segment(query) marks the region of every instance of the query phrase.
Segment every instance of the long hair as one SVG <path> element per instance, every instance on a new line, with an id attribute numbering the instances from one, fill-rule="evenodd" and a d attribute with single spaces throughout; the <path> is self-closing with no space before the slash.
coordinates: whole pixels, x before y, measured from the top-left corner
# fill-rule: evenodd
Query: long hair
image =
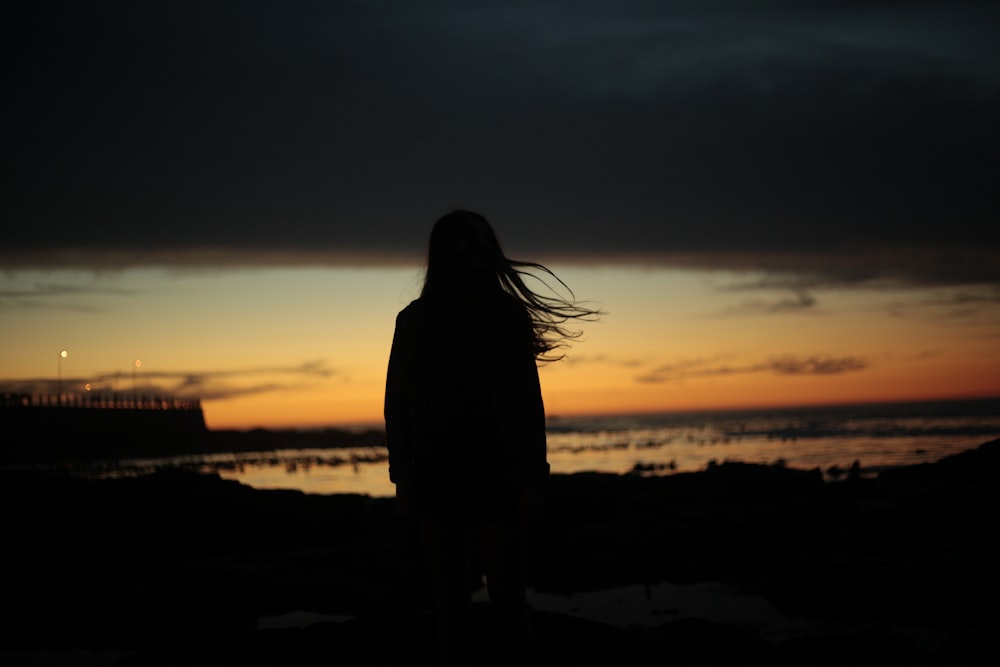
<path id="1" fill-rule="evenodd" d="M 532 322 L 535 357 L 540 362 L 557 361 L 566 355 L 559 351 L 568 346 L 569 341 L 581 337 L 582 331 L 569 329 L 565 325 L 571 320 L 594 321 L 603 313 L 578 303 L 571 289 L 552 271 L 540 263 L 511 259 L 505 255 L 493 227 L 482 214 L 460 209 L 451 211 L 437 220 L 430 235 L 425 276 L 421 296 L 430 298 L 467 297 L 500 289 L 513 297 L 524 307 Z M 550 293 L 541 293 L 528 287 L 525 280 L 529 278 L 540 283 Z M 545 278 L 556 281 L 568 296 L 561 295 Z"/>

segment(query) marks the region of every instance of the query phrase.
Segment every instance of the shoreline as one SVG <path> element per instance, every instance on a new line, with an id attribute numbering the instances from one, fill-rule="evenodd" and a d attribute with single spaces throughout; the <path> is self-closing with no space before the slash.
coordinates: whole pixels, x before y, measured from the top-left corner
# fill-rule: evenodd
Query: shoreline
<path id="1" fill-rule="evenodd" d="M 673 665 L 717 664 L 754 657 L 774 665 L 893 664 L 927 665 L 976 664 L 976 656 L 995 658 L 996 600 L 1000 593 L 997 547 L 990 542 L 1000 510 L 1000 439 L 942 461 L 886 471 L 877 478 L 825 483 L 807 472 L 746 464 L 721 464 L 709 470 L 657 478 L 591 473 L 552 476 L 545 512 L 532 524 L 529 584 L 537 598 L 575 604 L 578 610 L 535 607 L 543 664 L 579 664 L 589 656 L 627 662 L 669 645 Z M 392 499 L 256 490 L 216 476 L 173 470 L 136 478 L 89 481 L 6 472 L 0 488 L 12 578 L 2 606 L 0 655 L 25 658 L 44 650 L 51 657 L 115 650 L 116 666 L 212 664 L 318 665 L 354 651 L 369 664 L 423 664 L 422 632 L 427 628 L 412 526 L 395 513 Z M 258 628 L 259 620 L 298 611 L 351 619 L 324 620 L 302 627 Z M 763 608 L 793 621 L 800 631 L 783 634 Z M 768 605 L 739 614 L 732 604 L 741 601 Z M 587 618 L 588 608 L 618 618 Z M 646 623 L 628 622 L 639 606 Z M 485 618 L 489 605 L 479 603 L 474 615 Z"/>

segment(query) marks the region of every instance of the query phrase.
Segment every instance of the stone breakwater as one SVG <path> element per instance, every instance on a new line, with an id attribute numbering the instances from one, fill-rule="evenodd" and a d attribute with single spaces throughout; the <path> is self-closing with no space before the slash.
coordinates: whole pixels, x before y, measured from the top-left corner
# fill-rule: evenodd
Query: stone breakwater
<path id="1" fill-rule="evenodd" d="M 163 454 L 179 452 L 202 446 L 208 433 L 200 400 L 118 395 L 74 395 L 61 396 L 4 395 L 0 403 L 0 420 L 6 441 L 0 452 L 0 461 L 7 463 L 41 463 L 67 459 L 77 461 L 154 453 Z"/>

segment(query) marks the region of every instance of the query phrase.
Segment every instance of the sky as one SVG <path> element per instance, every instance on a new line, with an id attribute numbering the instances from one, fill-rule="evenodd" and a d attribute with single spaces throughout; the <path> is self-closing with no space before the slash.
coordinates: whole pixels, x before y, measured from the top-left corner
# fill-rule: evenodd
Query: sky
<path id="1" fill-rule="evenodd" d="M 198 397 L 210 428 L 297 427 L 380 423 L 385 370 L 395 314 L 419 293 L 427 235 L 435 219 L 453 208 L 473 208 L 491 219 L 509 257 L 546 263 L 577 297 L 606 311 L 600 322 L 587 324 L 563 361 L 540 367 L 547 412 L 552 416 L 1000 395 L 1000 51 L 997 3 L 801 0 L 498 2 L 383 1 L 22 2 L 10 8 L 4 49 L 5 135 L 0 261 L 0 391 L 33 393 L 94 391 Z"/>

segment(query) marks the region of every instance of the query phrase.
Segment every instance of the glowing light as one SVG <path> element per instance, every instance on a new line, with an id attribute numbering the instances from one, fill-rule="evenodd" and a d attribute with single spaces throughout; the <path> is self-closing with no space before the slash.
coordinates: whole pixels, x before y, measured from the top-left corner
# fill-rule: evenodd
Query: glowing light
<path id="1" fill-rule="evenodd" d="M 135 359 L 133 363 L 132 378 L 132 391 L 134 395 L 136 391 L 136 370 L 141 367 L 141 360 Z"/>
<path id="2" fill-rule="evenodd" d="M 64 349 L 59 352 L 57 359 L 57 391 L 58 399 L 61 404 L 62 398 L 62 360 L 68 357 L 68 351 Z"/>

